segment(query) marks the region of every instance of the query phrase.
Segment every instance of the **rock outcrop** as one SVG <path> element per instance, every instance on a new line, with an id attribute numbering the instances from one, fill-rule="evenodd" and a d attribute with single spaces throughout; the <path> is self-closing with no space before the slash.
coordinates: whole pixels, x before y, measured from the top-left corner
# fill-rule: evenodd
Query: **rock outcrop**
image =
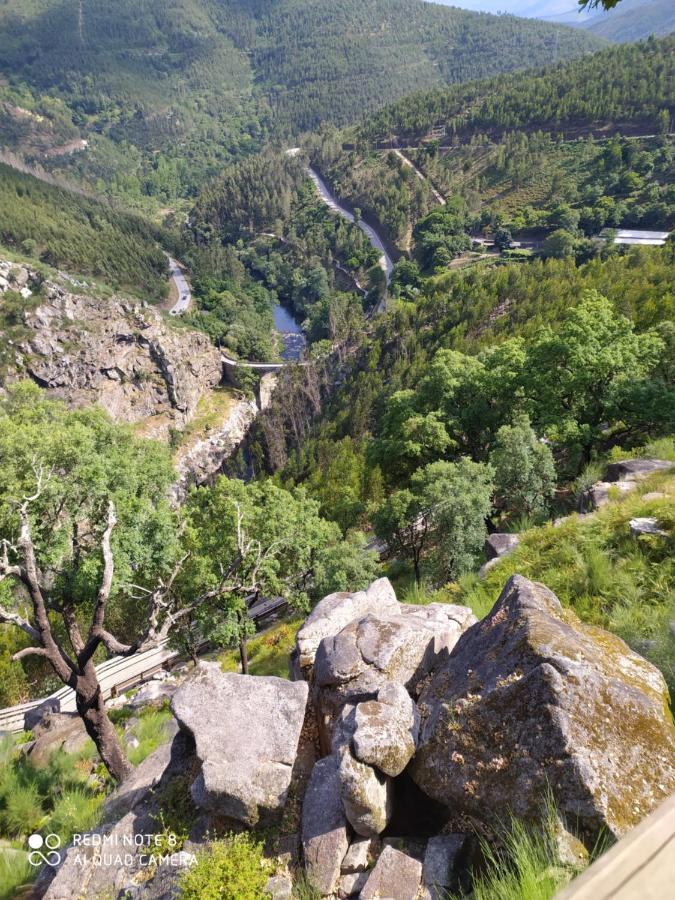
<path id="1" fill-rule="evenodd" d="M 419 748 L 411 765 L 412 776 L 425 793 L 458 813 L 464 813 L 489 826 L 510 813 L 526 821 L 539 817 L 541 800 L 549 789 L 563 820 L 580 829 L 591 842 L 604 826 L 617 837 L 635 824 L 675 789 L 674 728 L 668 712 L 666 685 L 658 670 L 629 649 L 620 639 L 600 629 L 582 624 L 547 588 L 516 575 L 509 580 L 490 614 L 462 636 L 446 664 L 437 669 L 418 700 L 422 719 Z"/>
<path id="2" fill-rule="evenodd" d="M 201 395 L 222 381 L 222 365 L 219 352 L 203 333 L 174 329 L 164 322 L 159 311 L 153 307 L 115 296 L 102 299 L 68 285 L 46 282 L 41 286 L 40 303 L 27 305 L 23 318 L 27 335 L 17 349 L 16 376 L 27 375 L 52 394 L 75 406 L 100 405 L 116 420 L 143 425 L 147 436 L 167 438 L 171 428 L 179 430 L 193 417 Z"/>
<path id="3" fill-rule="evenodd" d="M 581 512 L 586 512 L 602 508 L 609 502 L 610 491 L 614 491 L 620 494 L 630 493 L 636 489 L 639 482 L 655 472 L 666 471 L 672 468 L 674 464 L 670 461 L 648 458 L 640 458 L 621 461 L 609 464 L 605 472 L 604 480 L 595 483 L 587 490 L 581 500 Z"/>
<path id="4" fill-rule="evenodd" d="M 511 533 L 494 533 L 489 535 L 485 542 L 485 554 L 487 561 L 497 559 L 509 554 L 519 545 L 519 535 Z"/>
<path id="5" fill-rule="evenodd" d="M 338 633 L 322 640 L 317 651 L 314 669 L 313 687 L 322 740 L 326 744 L 326 733 L 332 731 L 332 725 L 346 703 L 357 703 L 375 698 L 379 690 L 391 682 L 402 685 L 410 692 L 414 692 L 420 680 L 426 676 L 441 655 L 447 656 L 463 632 L 476 619 L 466 607 L 441 604 L 433 604 L 426 607 L 405 607 L 399 604 L 399 612 L 392 614 L 368 614 L 349 623 Z"/>
<path id="6" fill-rule="evenodd" d="M 402 772 L 414 754 L 416 748 L 419 728 L 419 714 L 414 703 L 403 686 L 391 682 L 379 690 L 376 700 L 362 702 L 357 705 L 355 712 L 355 728 L 352 739 L 355 757 L 362 762 L 375 767 L 385 774 L 394 777 Z"/>
<path id="7" fill-rule="evenodd" d="M 32 895 L 42 897 L 46 900 L 70 900 L 82 897 L 142 897 L 154 900 L 176 895 L 178 877 L 194 860 L 195 846 L 189 841 L 175 852 L 155 846 L 152 837 L 157 831 L 163 789 L 184 774 L 189 762 L 189 748 L 182 734 L 162 746 L 137 767 L 104 804 L 103 824 L 81 841 L 62 851 L 61 865 L 55 870 L 47 866 L 42 869 Z"/>
<path id="8" fill-rule="evenodd" d="M 360 895 L 360 900 L 376 900 L 376 898 L 388 898 L 388 900 L 409 900 L 417 897 L 421 885 L 422 869 L 422 862 L 391 846 L 386 846 L 382 852 L 365 885 Z"/>
<path id="9" fill-rule="evenodd" d="M 339 752 L 338 772 L 341 796 L 347 819 L 357 834 L 367 837 L 376 836 L 385 830 L 391 817 L 393 797 L 391 779 L 387 777 L 370 766 L 361 762 L 354 757 L 348 746 L 344 746 Z"/>
<path id="10" fill-rule="evenodd" d="M 328 595 L 317 604 L 307 618 L 297 634 L 296 643 L 298 661 L 301 668 L 307 672 L 313 666 L 319 645 L 324 638 L 335 635 L 351 622 L 369 613 L 377 615 L 399 612 L 400 606 L 390 582 L 384 577 L 372 583 L 367 590 L 352 593 L 340 592 Z"/>
<path id="11" fill-rule="evenodd" d="M 222 672 L 218 663 L 200 663 L 195 673 L 174 694 L 171 706 L 180 726 L 194 738 L 201 771 L 191 788 L 192 798 L 199 808 L 250 826 L 272 822 L 280 816 L 287 798 L 305 715 L 309 686 L 304 682 L 292 682 L 276 677 L 256 677 Z M 208 716 L 204 713 L 208 703 Z"/>

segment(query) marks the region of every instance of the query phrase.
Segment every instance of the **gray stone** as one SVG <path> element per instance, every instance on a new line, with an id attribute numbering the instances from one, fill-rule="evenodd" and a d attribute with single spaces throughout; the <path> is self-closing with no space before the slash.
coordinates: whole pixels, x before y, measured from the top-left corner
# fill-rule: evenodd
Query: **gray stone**
<path id="1" fill-rule="evenodd" d="M 631 537 L 636 538 L 642 536 L 654 536 L 667 537 L 668 533 L 664 529 L 660 528 L 658 520 L 654 517 L 637 517 L 629 520 L 629 530 Z"/>
<path id="2" fill-rule="evenodd" d="M 379 898 L 390 900 L 414 900 L 419 890 L 422 872 L 422 862 L 388 845 L 382 852 L 361 893 L 360 900 L 375 900 Z"/>
<path id="3" fill-rule="evenodd" d="M 49 698 L 37 707 L 27 711 L 24 715 L 24 731 L 33 731 L 42 721 L 45 716 L 51 713 L 59 713 L 61 704 L 59 698 Z"/>
<path id="4" fill-rule="evenodd" d="M 361 838 L 357 837 L 350 845 L 342 863 L 341 870 L 343 874 L 348 874 L 367 871 L 372 861 L 379 851 L 379 843 L 377 839 L 373 838 Z"/>
<path id="5" fill-rule="evenodd" d="M 419 714 L 414 703 L 403 686 L 391 683 L 381 688 L 377 696 L 377 700 L 361 702 L 355 709 L 355 730 L 352 739 L 355 757 L 360 761 L 376 767 L 385 774 L 395 777 L 403 771 L 415 752 L 419 728 Z"/>
<path id="6" fill-rule="evenodd" d="M 32 743 L 28 754 L 32 765 L 36 767 L 43 767 L 47 765 L 53 753 L 59 750 L 69 753 L 79 752 L 86 744 L 89 739 L 82 719 L 76 713 L 62 713 L 46 711 L 33 729 L 35 739 Z"/>
<path id="7" fill-rule="evenodd" d="M 360 762 L 353 757 L 348 747 L 343 747 L 339 755 L 339 773 L 341 797 L 347 819 L 357 834 L 367 837 L 375 836 L 384 831 L 390 819 L 392 811 L 392 791 L 391 780 L 377 771 L 372 767 Z"/>
<path id="8" fill-rule="evenodd" d="M 675 763 L 672 752 L 675 730 L 667 710 L 667 689 L 661 673 L 615 636 L 581 622 L 546 588 L 517 575 L 510 578 L 490 614 L 462 636 L 446 665 L 438 669 L 422 693 L 418 704 L 422 717 L 419 746 L 411 767 L 412 776 L 422 790 L 457 814 L 469 816 L 489 825 L 511 813 L 522 820 L 539 820 L 542 797 L 550 790 L 563 820 L 578 827 L 591 844 L 604 826 L 616 838 L 627 831 L 675 789 Z"/>
<path id="9" fill-rule="evenodd" d="M 177 734 L 172 741 L 160 747 L 140 764 L 105 802 L 103 824 L 93 832 L 106 842 L 102 854 L 100 846 L 71 846 L 63 850 L 60 866 L 55 870 L 45 865 L 41 871 L 34 889 L 35 895 L 48 900 L 70 900 L 87 897 L 138 897 L 140 890 L 143 900 L 157 900 L 177 895 L 177 880 L 194 859 L 192 853 L 185 851 L 173 855 L 172 859 L 158 866 L 152 877 L 148 878 L 147 856 L 151 853 L 147 843 L 138 850 L 134 846 L 136 835 L 156 834 L 159 814 L 158 802 L 163 788 L 184 772 L 188 764 L 190 749 L 185 735 Z"/>
<path id="10" fill-rule="evenodd" d="M 664 499 L 668 496 L 664 491 L 654 491 L 645 493 L 641 497 L 642 502 L 650 502 L 659 500 Z"/>
<path id="11" fill-rule="evenodd" d="M 292 682 L 276 677 L 255 677 L 222 672 L 218 663 L 199 663 L 194 674 L 175 693 L 172 700 L 172 710 L 181 727 L 194 737 L 197 755 L 202 765 L 201 772 L 192 786 L 192 797 L 199 807 L 250 826 L 274 821 L 280 814 L 286 801 L 304 718 L 309 688 L 305 682 Z"/>
<path id="12" fill-rule="evenodd" d="M 334 593 L 325 597 L 316 605 L 299 630 L 296 639 L 299 666 L 304 669 L 313 666 L 319 644 L 325 638 L 335 635 L 351 622 L 369 613 L 380 614 L 395 614 L 399 612 L 399 605 L 392 586 L 387 578 L 381 578 L 372 583 L 366 591 Z"/>
<path id="13" fill-rule="evenodd" d="M 364 871 L 346 874 L 341 876 L 338 886 L 338 897 L 342 900 L 359 894 L 364 887 L 368 879 L 368 873 Z"/>
<path id="14" fill-rule="evenodd" d="M 270 896 L 272 900 L 292 900 L 293 892 L 293 884 L 291 876 L 287 874 L 281 874 L 271 877 L 268 881 L 264 890 L 266 895 Z"/>
<path id="15" fill-rule="evenodd" d="M 327 756 L 315 763 L 305 795 L 302 814 L 302 841 L 306 870 L 310 880 L 325 897 L 335 891 L 342 863 L 349 846 L 347 823 L 340 795 L 340 782 L 338 776 L 338 762 L 336 756 Z"/>
<path id="16" fill-rule="evenodd" d="M 422 876 L 423 884 L 432 900 L 443 900 L 456 885 L 457 877 L 456 869 L 459 856 L 464 847 L 468 836 L 464 834 L 449 834 L 436 836 L 429 839 L 424 858 Z"/>
<path id="17" fill-rule="evenodd" d="M 152 680 L 142 685 L 128 704 L 132 709 L 137 709 L 153 703 L 158 703 L 166 699 L 170 699 L 177 689 L 175 683 Z"/>
<path id="18" fill-rule="evenodd" d="M 616 492 L 621 495 L 635 491 L 637 487 L 637 482 L 633 481 L 621 481 L 612 483 L 601 481 L 593 485 L 584 495 L 581 502 L 582 512 L 586 512 L 591 510 L 601 509 L 609 503 L 610 495 L 610 491 Z"/>
<path id="19" fill-rule="evenodd" d="M 489 535 L 485 542 L 484 551 L 487 560 L 491 560 L 496 558 L 500 558 L 512 552 L 519 545 L 519 535 L 510 533 L 494 533 Z"/>
<path id="20" fill-rule="evenodd" d="M 643 479 L 656 472 L 661 471 L 666 471 L 673 467 L 674 463 L 664 460 L 645 458 L 636 458 L 612 463 L 608 465 L 605 473 L 605 480 L 609 482 L 616 482 L 624 480 L 638 480 Z"/>
<path id="21" fill-rule="evenodd" d="M 349 624 L 337 634 L 322 640 L 316 655 L 313 687 L 323 748 L 329 745 L 333 724 L 345 703 L 356 703 L 375 698 L 381 687 L 390 682 L 402 685 L 412 692 L 418 683 L 452 648 L 462 633 L 475 619 L 468 608 L 439 604 L 433 604 L 429 607 L 403 607 L 398 615 L 377 616 L 370 614 Z"/>

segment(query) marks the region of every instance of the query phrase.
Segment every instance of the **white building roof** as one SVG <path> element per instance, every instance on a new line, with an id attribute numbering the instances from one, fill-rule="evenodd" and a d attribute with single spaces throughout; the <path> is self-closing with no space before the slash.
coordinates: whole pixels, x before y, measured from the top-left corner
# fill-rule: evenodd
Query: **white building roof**
<path id="1" fill-rule="evenodd" d="M 613 241 L 615 244 L 642 245 L 663 246 L 671 233 L 667 231 L 652 231 L 629 229 L 618 229 Z"/>

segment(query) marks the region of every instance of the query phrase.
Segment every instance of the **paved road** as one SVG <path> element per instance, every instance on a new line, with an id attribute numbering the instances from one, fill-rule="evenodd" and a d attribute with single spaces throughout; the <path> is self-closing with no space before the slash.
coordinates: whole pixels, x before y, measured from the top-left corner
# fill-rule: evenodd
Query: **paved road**
<path id="1" fill-rule="evenodd" d="M 353 214 L 339 203 L 326 184 L 316 171 L 308 167 L 308 174 L 314 183 L 321 198 L 328 207 L 337 212 L 349 222 L 354 223 L 355 219 Z M 387 284 L 389 284 L 393 273 L 394 263 L 387 251 L 383 242 L 377 232 L 361 219 L 357 224 L 360 229 L 365 233 L 373 247 L 381 253 L 380 260 L 380 265 L 386 276 Z"/>
<path id="2" fill-rule="evenodd" d="M 176 316 L 181 315 L 189 311 L 192 300 L 192 295 L 190 286 L 177 261 L 169 256 L 168 258 L 170 267 L 171 277 L 175 284 L 178 292 L 178 299 L 174 306 L 170 309 L 170 314 Z"/>
<path id="3" fill-rule="evenodd" d="M 393 152 L 405 165 L 411 168 L 419 179 L 423 181 L 428 181 L 431 191 L 437 202 L 441 205 L 446 205 L 446 200 L 436 189 L 430 179 L 429 179 L 415 166 L 413 162 L 409 159 L 399 150 L 395 149 Z"/>

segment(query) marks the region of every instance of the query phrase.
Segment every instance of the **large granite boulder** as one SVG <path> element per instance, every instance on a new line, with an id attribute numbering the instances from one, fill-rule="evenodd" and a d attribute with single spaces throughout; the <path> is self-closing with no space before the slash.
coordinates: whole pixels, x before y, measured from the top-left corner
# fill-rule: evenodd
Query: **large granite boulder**
<path id="1" fill-rule="evenodd" d="M 28 753 L 32 765 L 39 768 L 47 766 L 53 753 L 59 750 L 69 753 L 78 752 L 84 748 L 89 738 L 82 719 L 75 713 L 62 713 L 47 711 L 33 730 L 35 740 L 30 746 Z"/>
<path id="2" fill-rule="evenodd" d="M 325 638 L 336 634 L 352 621 L 369 613 L 380 614 L 395 614 L 399 612 L 399 604 L 392 586 L 387 578 L 381 578 L 372 583 L 367 590 L 352 593 L 344 592 L 333 593 L 324 598 L 316 605 L 299 630 L 296 639 L 297 656 L 300 667 L 305 670 L 313 666 L 319 644 Z"/>
<path id="3" fill-rule="evenodd" d="M 103 823 L 83 839 L 60 851 L 62 860 L 56 869 L 46 865 L 42 868 L 31 895 L 49 900 L 71 900 L 84 897 L 129 898 L 142 896 L 148 900 L 165 900 L 178 894 L 178 878 L 195 861 L 196 841 L 200 839 L 193 827 L 190 837 L 181 850 L 157 849 L 152 836 L 157 835 L 164 792 L 184 775 L 189 766 L 191 750 L 189 738 L 182 734 L 175 734 L 172 740 L 164 744 L 137 766 L 108 799 L 103 808 Z"/>
<path id="4" fill-rule="evenodd" d="M 511 813 L 522 819 L 538 819 L 542 799 L 550 789 L 562 820 L 580 829 L 590 843 L 604 826 L 617 837 L 636 824 L 675 788 L 675 729 L 668 710 L 666 685 L 659 671 L 628 648 L 624 642 L 599 628 L 583 625 L 573 613 L 563 609 L 555 595 L 543 586 L 516 575 L 509 580 L 490 614 L 461 637 L 448 662 L 436 671 L 418 701 L 422 719 L 419 747 L 410 768 L 414 779 L 426 794 L 460 814 L 467 814 L 489 826 Z"/>
<path id="5" fill-rule="evenodd" d="M 415 752 L 419 728 L 419 716 L 416 706 L 403 686 L 391 683 L 381 688 L 376 699 L 358 704 L 355 711 L 355 728 L 352 741 L 355 756 L 362 762 L 374 766 L 387 775 L 395 777 L 403 771 Z"/>
<path id="6" fill-rule="evenodd" d="M 288 794 L 308 697 L 308 685 L 304 682 L 292 682 L 276 677 L 255 677 L 222 672 L 218 663 L 201 663 L 191 678 L 183 684 L 173 696 L 171 707 L 180 727 L 193 736 L 202 769 L 191 789 L 193 800 L 201 808 L 249 826 L 271 822 L 281 813 Z"/>
<path id="7" fill-rule="evenodd" d="M 349 847 L 348 828 L 340 795 L 337 758 L 331 754 L 315 763 L 304 798 L 302 814 L 302 843 L 306 870 L 311 881 L 324 896 L 335 892 L 341 871 L 341 865 Z"/>
<path id="8" fill-rule="evenodd" d="M 392 682 L 402 685 L 410 692 L 453 647 L 464 630 L 476 620 L 468 608 L 442 604 L 434 604 L 428 607 L 402 607 L 397 615 L 368 615 L 351 622 L 337 634 L 323 639 L 317 652 L 314 669 L 314 693 L 322 743 L 326 746 L 335 720 L 346 703 L 357 703 L 375 698 L 379 689 Z"/>
<path id="9" fill-rule="evenodd" d="M 378 772 L 372 767 L 357 760 L 352 754 L 348 746 L 343 746 L 338 755 L 338 773 L 342 802 L 348 820 L 356 833 L 365 837 L 373 837 L 383 832 L 391 819 L 393 797 L 391 779 Z"/>

